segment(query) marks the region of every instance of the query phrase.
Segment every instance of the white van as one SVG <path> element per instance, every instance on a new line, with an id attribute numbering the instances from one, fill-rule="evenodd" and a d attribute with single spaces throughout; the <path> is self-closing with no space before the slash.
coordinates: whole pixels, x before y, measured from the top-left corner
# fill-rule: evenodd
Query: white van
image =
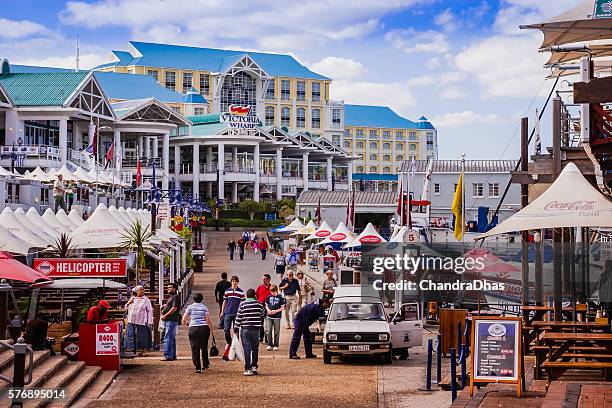
<path id="1" fill-rule="evenodd" d="M 374 355 L 381 356 L 385 364 L 391 364 L 394 354 L 403 359 L 408 358 L 408 348 L 422 345 L 422 333 L 423 325 L 418 303 L 410 303 L 402 304 L 398 311 L 391 316 L 387 316 L 382 302 L 377 292 L 371 287 L 356 285 L 344 285 L 335 288 L 334 298 L 328 314 L 323 335 L 324 353 L 324 364 L 330 364 L 333 356 L 360 355 Z"/>

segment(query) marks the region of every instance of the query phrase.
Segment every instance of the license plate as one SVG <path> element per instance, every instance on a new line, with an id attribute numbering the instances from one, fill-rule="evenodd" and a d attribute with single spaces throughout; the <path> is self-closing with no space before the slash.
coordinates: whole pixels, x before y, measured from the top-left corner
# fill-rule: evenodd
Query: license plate
<path id="1" fill-rule="evenodd" d="M 348 350 L 354 352 L 359 352 L 368 351 L 370 350 L 370 346 L 368 345 L 349 345 L 349 346 Z"/>

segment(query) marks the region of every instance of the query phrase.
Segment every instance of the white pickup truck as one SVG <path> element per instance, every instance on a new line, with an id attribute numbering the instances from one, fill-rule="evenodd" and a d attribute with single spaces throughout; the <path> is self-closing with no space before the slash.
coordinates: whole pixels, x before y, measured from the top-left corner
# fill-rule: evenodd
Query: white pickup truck
<path id="1" fill-rule="evenodd" d="M 327 318 L 323 335 L 324 354 L 324 364 L 330 364 L 333 356 L 364 355 L 371 355 L 382 356 L 384 364 L 391 364 L 394 355 L 398 355 L 402 359 L 408 358 L 408 348 L 422 345 L 422 335 L 423 325 L 418 303 L 404 303 L 392 316 L 387 316 L 383 303 L 374 288 L 357 285 L 344 285 L 335 288 L 334 299 Z"/>

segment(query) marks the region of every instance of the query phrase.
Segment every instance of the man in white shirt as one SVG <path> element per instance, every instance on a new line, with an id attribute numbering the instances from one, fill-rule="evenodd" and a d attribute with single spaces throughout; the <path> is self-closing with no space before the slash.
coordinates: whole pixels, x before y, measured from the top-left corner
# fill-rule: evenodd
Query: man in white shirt
<path id="1" fill-rule="evenodd" d="M 56 212 L 58 211 L 58 207 L 61 207 L 67 213 L 67 209 L 64 197 L 65 192 L 66 188 L 63 182 L 63 176 L 60 174 L 58 174 L 53 186 L 53 192 L 55 211 Z"/>

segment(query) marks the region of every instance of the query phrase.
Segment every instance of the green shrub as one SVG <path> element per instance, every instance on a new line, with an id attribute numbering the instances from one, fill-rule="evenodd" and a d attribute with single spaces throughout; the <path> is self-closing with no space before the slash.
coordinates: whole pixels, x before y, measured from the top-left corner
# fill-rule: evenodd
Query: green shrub
<path id="1" fill-rule="evenodd" d="M 269 221 L 261 220 L 237 219 L 223 218 L 219 218 L 219 226 L 222 228 L 227 221 L 232 227 L 261 228 L 273 228 L 284 224 L 282 220 L 273 220 Z M 211 227 L 215 227 L 215 221 L 216 220 L 212 219 L 207 222 L 207 226 Z"/>

